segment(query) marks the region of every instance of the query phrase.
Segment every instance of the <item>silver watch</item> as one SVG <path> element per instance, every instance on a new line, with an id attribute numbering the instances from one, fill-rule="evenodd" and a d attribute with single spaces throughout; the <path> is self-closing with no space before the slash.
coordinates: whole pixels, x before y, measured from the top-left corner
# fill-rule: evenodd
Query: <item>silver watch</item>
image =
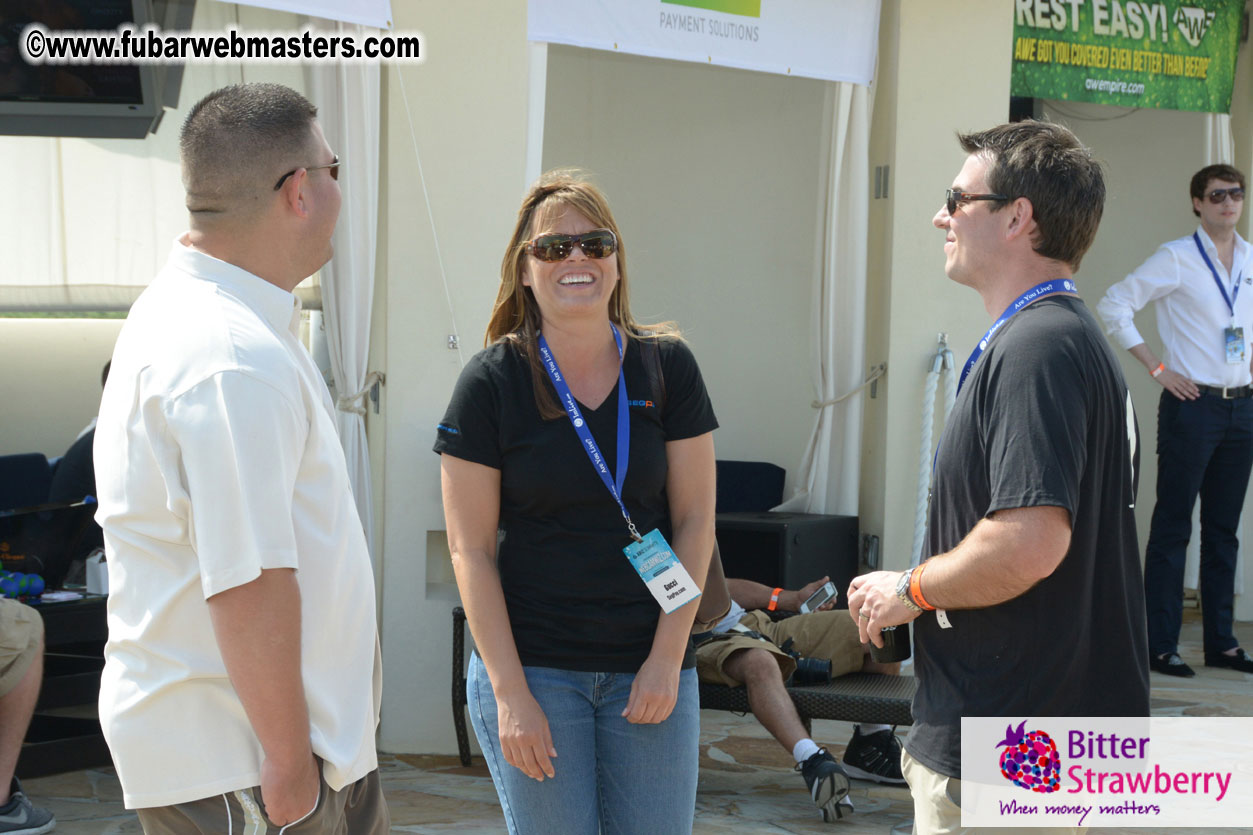
<path id="1" fill-rule="evenodd" d="M 896 596 L 912 611 L 918 613 L 924 612 L 922 607 L 915 603 L 910 594 L 910 583 L 912 572 L 917 569 L 912 569 L 903 573 L 898 581 L 896 588 Z"/>

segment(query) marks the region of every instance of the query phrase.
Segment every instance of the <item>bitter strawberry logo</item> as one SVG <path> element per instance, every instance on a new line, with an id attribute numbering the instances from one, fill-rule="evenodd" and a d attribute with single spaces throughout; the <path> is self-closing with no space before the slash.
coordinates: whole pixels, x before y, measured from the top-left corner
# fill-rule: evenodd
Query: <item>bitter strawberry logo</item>
<path id="1" fill-rule="evenodd" d="M 1026 720 L 1015 729 L 1010 724 L 1006 730 L 1006 738 L 995 747 L 1007 746 L 1001 753 L 999 762 L 1002 774 L 1007 780 L 1027 790 L 1039 793 L 1051 793 L 1058 790 L 1061 767 L 1057 746 L 1046 732 L 1039 730 L 1025 732 Z"/>

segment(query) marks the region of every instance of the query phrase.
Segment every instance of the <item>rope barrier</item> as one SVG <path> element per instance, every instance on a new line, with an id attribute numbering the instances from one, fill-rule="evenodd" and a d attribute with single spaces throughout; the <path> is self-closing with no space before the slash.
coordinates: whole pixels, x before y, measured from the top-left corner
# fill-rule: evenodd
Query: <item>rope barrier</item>
<path id="1" fill-rule="evenodd" d="M 373 387 L 377 384 L 385 384 L 385 376 L 382 372 L 370 371 L 363 382 L 363 388 L 355 394 L 341 396 L 337 398 L 336 406 L 339 411 L 354 413 L 361 416 L 366 416 L 364 401 L 370 394 Z"/>
<path id="2" fill-rule="evenodd" d="M 885 375 L 886 371 L 886 363 L 881 363 L 872 369 L 864 381 L 856 387 L 849 391 L 833 399 L 822 401 L 815 400 L 810 403 L 812 408 L 818 409 L 837 404 L 859 392 L 872 384 Z"/>

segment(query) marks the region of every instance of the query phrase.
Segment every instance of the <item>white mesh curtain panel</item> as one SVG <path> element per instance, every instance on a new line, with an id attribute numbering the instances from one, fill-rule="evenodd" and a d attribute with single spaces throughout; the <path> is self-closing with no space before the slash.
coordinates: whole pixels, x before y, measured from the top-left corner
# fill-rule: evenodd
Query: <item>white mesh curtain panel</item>
<path id="1" fill-rule="evenodd" d="M 178 134 L 188 109 L 206 94 L 225 85 L 262 79 L 264 71 L 235 63 L 188 64 L 183 75 L 178 110 L 167 110 L 157 132 L 142 139 L 94 139 L 0 136 L 0 159 L 4 159 L 9 198 L 0 202 L 0 240 L 5 258 L 0 273 L 0 310 L 126 310 L 166 261 L 171 244 L 188 226 L 179 167 Z M 233 4 L 197 3 L 193 28 L 220 31 L 237 20 Z M 296 291 L 308 308 L 320 306 L 317 278 L 305 281 Z M 295 28 L 297 18 L 291 17 L 288 28 Z"/>
<path id="2" fill-rule="evenodd" d="M 0 156 L 11 161 L 6 167 L 11 188 L 8 199 L 0 201 L 0 225 L 5 253 L 4 266 L 0 273 L 0 310 L 41 303 L 47 305 L 66 303 L 63 278 L 65 271 L 59 141 L 40 137 L 4 137 L 0 139 Z"/>
<path id="3" fill-rule="evenodd" d="M 242 0 L 239 4 L 261 8 L 293 13 L 326 19 L 314 22 L 321 24 L 319 28 L 326 28 L 325 21 L 333 20 L 361 24 L 372 27 L 390 28 L 392 19 L 391 0 Z"/>
<path id="4" fill-rule="evenodd" d="M 872 99 L 868 87 L 841 82 L 828 82 L 826 108 L 831 120 L 821 272 L 814 286 L 811 364 L 816 401 L 828 402 L 859 386 L 864 372 L 864 340 L 869 200 L 869 141 Z M 794 495 L 777 509 L 855 515 L 858 508 L 862 412 L 861 392 L 838 403 L 818 408 L 814 427 L 797 476 Z"/>
<path id="5" fill-rule="evenodd" d="M 1231 118 L 1229 114 L 1211 113 L 1205 115 L 1205 135 L 1206 139 L 1205 158 L 1207 165 L 1220 163 L 1233 164 L 1235 153 L 1234 138 L 1231 127 Z"/>
<path id="6" fill-rule="evenodd" d="M 334 257 L 321 271 L 323 305 L 330 357 L 338 401 L 336 418 L 355 499 L 377 570 L 377 555 L 373 546 L 373 519 L 370 468 L 365 428 L 364 411 L 376 253 L 379 186 L 380 121 L 380 69 L 377 63 L 320 63 L 307 65 L 305 72 L 327 141 L 344 162 L 338 175 L 343 201 L 334 236 Z M 318 29 L 337 30 L 361 38 L 378 32 L 357 25 L 315 21 Z"/>
<path id="7" fill-rule="evenodd" d="M 0 137 L 0 154 L 11 161 L 7 168 L 14 199 L 0 201 L 0 228 L 5 230 L 6 267 L 0 277 L 0 307 L 7 309 L 62 310 L 127 309 L 163 264 L 172 240 L 186 227 L 177 154 L 177 126 L 166 123 L 158 134 L 143 140 L 99 140 L 35 137 Z"/>

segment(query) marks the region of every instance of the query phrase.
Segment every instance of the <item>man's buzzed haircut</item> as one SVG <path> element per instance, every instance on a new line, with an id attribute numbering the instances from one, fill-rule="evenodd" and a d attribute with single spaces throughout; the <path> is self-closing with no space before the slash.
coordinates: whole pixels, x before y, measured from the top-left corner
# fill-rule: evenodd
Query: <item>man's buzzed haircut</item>
<path id="1" fill-rule="evenodd" d="M 1053 123 L 1026 120 L 975 133 L 957 135 L 961 146 L 968 154 L 980 155 L 988 161 L 987 187 L 990 192 L 1004 195 L 1012 200 L 1023 197 L 1031 202 L 1038 229 L 1032 244 L 1035 253 L 1068 264 L 1077 273 L 1082 257 L 1093 243 L 1103 212 L 1106 190 L 1100 164 L 1069 129 Z M 992 203 L 993 212 L 1009 203 Z"/>
<path id="2" fill-rule="evenodd" d="M 1246 181 L 1243 173 L 1231 165 L 1225 164 L 1215 164 L 1204 167 L 1194 174 L 1190 182 L 1190 196 L 1198 200 L 1203 199 L 1209 183 L 1213 180 L 1235 183 L 1242 189 L 1246 189 Z M 1193 215 L 1200 216 L 1199 212 L 1193 207 Z"/>
<path id="3" fill-rule="evenodd" d="M 273 185 L 287 170 L 318 163 L 311 157 L 315 150 L 310 129 L 318 110 L 303 95 L 283 85 L 263 83 L 233 85 L 212 92 L 195 104 L 183 124 L 180 140 L 183 178 L 188 208 L 194 217 L 247 210 L 274 189 Z"/>

